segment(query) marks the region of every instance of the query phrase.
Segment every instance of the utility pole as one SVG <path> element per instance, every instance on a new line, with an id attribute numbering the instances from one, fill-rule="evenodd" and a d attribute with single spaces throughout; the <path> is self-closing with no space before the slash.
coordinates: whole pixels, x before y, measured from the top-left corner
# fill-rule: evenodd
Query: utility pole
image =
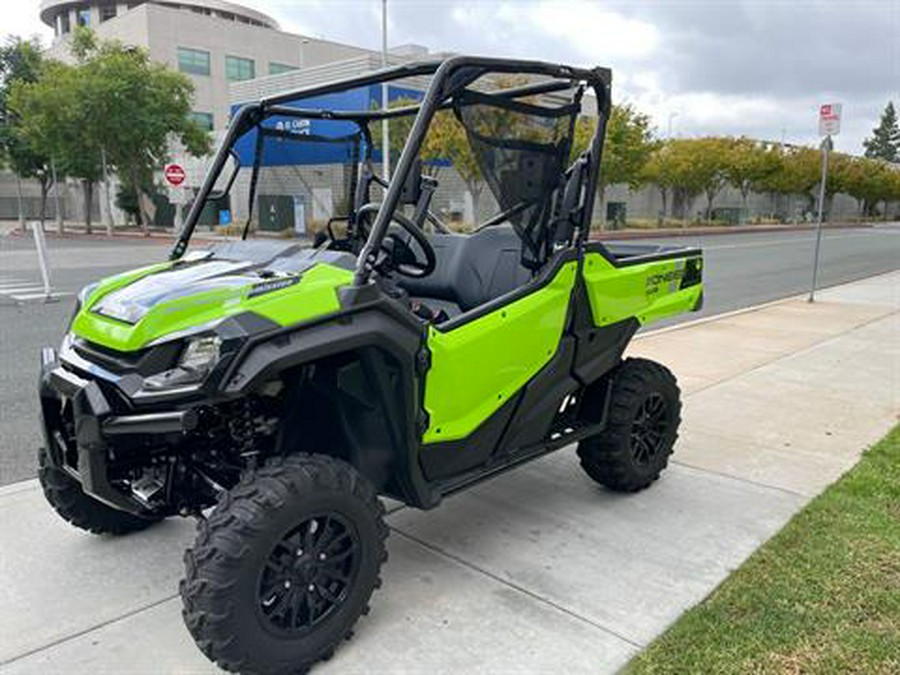
<path id="1" fill-rule="evenodd" d="M 391 172 L 390 161 L 390 150 L 389 127 L 388 119 L 382 119 L 382 144 L 383 166 L 383 176 L 385 180 L 389 181 Z M 388 65 L 387 12 L 387 0 L 382 0 L 382 67 L 386 69 Z M 387 111 L 389 107 L 389 86 L 387 82 L 382 82 L 382 107 L 383 111 Z"/>
<path id="2" fill-rule="evenodd" d="M 52 178 L 54 182 L 54 192 L 56 212 L 56 218 L 58 233 L 63 235 L 64 231 L 64 216 L 63 216 L 59 190 L 59 182 L 56 169 L 55 160 L 51 160 L 51 166 Z"/>
<path id="3" fill-rule="evenodd" d="M 113 231 L 113 219 L 109 177 L 106 157 L 105 148 L 101 148 L 101 158 L 104 183 L 105 209 L 105 216 L 107 235 L 112 237 Z"/>
<path id="4" fill-rule="evenodd" d="M 667 134 L 667 138 L 672 138 L 673 124 L 673 119 L 679 115 L 677 111 L 675 112 L 670 112 L 668 116 Z"/>
<path id="5" fill-rule="evenodd" d="M 21 185 L 21 180 L 19 174 L 16 172 L 16 183 L 17 201 L 19 225 L 24 234 L 26 231 L 25 218 Z"/>

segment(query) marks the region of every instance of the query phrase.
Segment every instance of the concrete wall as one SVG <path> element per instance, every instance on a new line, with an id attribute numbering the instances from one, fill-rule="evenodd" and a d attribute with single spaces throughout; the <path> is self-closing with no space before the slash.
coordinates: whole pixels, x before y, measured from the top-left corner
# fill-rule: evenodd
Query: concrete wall
<path id="1" fill-rule="evenodd" d="M 15 175 L 5 171 L 0 171 L 0 220 L 17 220 L 19 216 L 19 201 Z M 63 217 L 69 220 L 83 221 L 83 191 L 79 182 L 69 181 L 60 186 L 60 203 Z M 41 197 L 39 182 L 31 180 L 22 180 L 20 184 L 22 210 L 26 220 L 35 220 L 40 218 L 41 206 Z M 45 217 L 51 221 L 56 219 L 56 201 L 54 189 L 51 188 L 46 205 Z M 97 223 L 100 218 L 99 201 L 102 187 L 95 185 L 92 203 L 92 219 Z"/>

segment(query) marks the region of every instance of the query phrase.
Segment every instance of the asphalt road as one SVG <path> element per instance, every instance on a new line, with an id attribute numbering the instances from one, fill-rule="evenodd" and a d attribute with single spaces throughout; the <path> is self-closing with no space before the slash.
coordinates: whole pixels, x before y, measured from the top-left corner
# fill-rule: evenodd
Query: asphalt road
<path id="1" fill-rule="evenodd" d="M 122 270 L 163 260 L 168 252 L 167 245 L 139 240 L 117 241 L 49 240 L 52 284 L 58 291 L 70 294 L 54 304 L 32 303 L 18 305 L 5 296 L 3 289 L 40 283 L 35 254 L 30 240 L 17 237 L 0 237 L 0 485 L 35 476 L 35 450 L 41 441 L 37 419 L 36 376 L 39 346 L 58 344 L 72 311 L 73 294 L 87 283 Z M 673 322 L 711 315 L 801 293 L 809 289 L 814 234 L 804 232 L 696 236 L 651 240 L 672 245 L 698 245 L 705 250 L 705 306 L 701 313 L 676 318 Z M 900 268 L 900 225 L 892 224 L 869 229 L 831 230 L 824 232 L 820 273 L 821 286 L 834 285 Z"/>

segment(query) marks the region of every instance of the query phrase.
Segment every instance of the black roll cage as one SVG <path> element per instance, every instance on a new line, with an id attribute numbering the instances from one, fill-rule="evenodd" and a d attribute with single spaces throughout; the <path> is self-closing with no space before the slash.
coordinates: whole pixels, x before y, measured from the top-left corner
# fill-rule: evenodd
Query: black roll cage
<path id="1" fill-rule="evenodd" d="M 243 106 L 232 119 L 170 255 L 170 259 L 178 259 L 184 254 L 206 202 L 232 151 L 235 141 L 252 128 L 271 116 L 286 116 L 299 118 L 356 121 L 363 130 L 369 122 L 417 114 L 368 237 L 359 254 L 354 284 L 360 286 L 367 284 L 372 271 L 375 255 L 387 233 L 391 217 L 398 205 L 405 180 L 418 155 L 429 125 L 436 112 L 453 106 L 451 98 L 470 84 L 488 74 L 527 74 L 551 77 L 557 79 L 491 92 L 491 97 L 512 99 L 570 89 L 574 82 L 582 82 L 593 89 L 597 100 L 597 124 L 586 157 L 588 163 L 584 199 L 580 214 L 578 246 L 582 245 L 587 235 L 592 214 L 606 125 L 611 109 L 611 70 L 601 67 L 586 69 L 538 61 L 466 56 L 455 56 L 445 60 L 413 63 L 379 70 L 363 75 L 283 93 Z M 420 104 L 384 110 L 346 111 L 295 108 L 286 104 L 297 100 L 425 75 L 433 76 Z"/>

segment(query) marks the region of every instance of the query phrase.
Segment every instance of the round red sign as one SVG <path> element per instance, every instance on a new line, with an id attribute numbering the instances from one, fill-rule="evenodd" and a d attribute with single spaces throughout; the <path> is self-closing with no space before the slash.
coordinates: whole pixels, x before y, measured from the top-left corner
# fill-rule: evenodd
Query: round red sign
<path id="1" fill-rule="evenodd" d="M 170 164 L 165 167 L 164 174 L 168 183 L 174 186 L 177 186 L 183 183 L 186 177 L 185 171 L 180 165 L 174 164 Z"/>

